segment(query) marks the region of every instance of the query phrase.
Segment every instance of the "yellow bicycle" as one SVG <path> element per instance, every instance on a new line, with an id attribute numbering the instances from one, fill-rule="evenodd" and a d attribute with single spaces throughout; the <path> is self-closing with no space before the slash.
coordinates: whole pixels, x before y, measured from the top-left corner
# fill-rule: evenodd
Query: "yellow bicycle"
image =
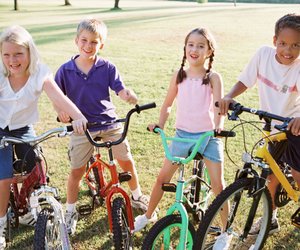
<path id="1" fill-rule="evenodd" d="M 270 193 L 267 187 L 267 178 L 271 170 L 280 182 L 275 198 L 275 202 L 277 206 L 285 206 L 291 199 L 298 203 L 300 199 L 300 192 L 290 173 L 290 169 L 288 165 L 279 166 L 269 151 L 268 144 L 281 141 L 286 140 L 286 129 L 288 124 L 292 118 L 282 117 L 263 111 L 245 107 L 237 103 L 230 106 L 231 114 L 229 114 L 229 120 L 238 120 L 240 115 L 244 112 L 259 116 L 264 124 L 262 136 L 259 141 L 255 144 L 251 154 L 248 153 L 243 155 L 244 166 L 236 172 L 235 181 L 219 194 L 207 210 L 196 233 L 196 241 L 195 245 L 197 249 L 212 249 L 215 242 L 218 236 L 212 229 L 221 224 L 221 219 L 218 212 L 229 202 L 229 214 L 226 227 L 222 230 L 228 233 L 232 238 L 229 249 L 249 249 L 253 250 L 262 249 L 267 238 L 272 216 L 272 201 Z M 258 235 L 252 235 L 249 233 L 252 225 L 259 218 L 261 218 L 261 226 Z M 291 218 L 294 225 L 299 227 L 300 209 L 298 209 Z M 280 132 L 272 134 L 272 121 L 279 121 L 280 125 L 273 126 Z"/>

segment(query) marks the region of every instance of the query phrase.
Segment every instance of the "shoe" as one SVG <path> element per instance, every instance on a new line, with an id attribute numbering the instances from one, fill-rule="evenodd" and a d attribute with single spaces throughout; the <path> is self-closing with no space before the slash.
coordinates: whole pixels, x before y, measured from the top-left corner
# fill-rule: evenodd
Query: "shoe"
<path id="1" fill-rule="evenodd" d="M 65 216 L 65 221 L 67 229 L 67 231 L 69 235 L 73 235 L 75 233 L 76 229 L 76 227 L 78 219 L 78 214 L 76 210 L 72 212 L 70 212 L 66 211 Z"/>
<path id="2" fill-rule="evenodd" d="M 252 226 L 249 232 L 250 235 L 257 235 L 259 233 L 262 221 L 262 217 L 258 219 Z M 276 219 L 272 220 L 269 230 L 269 235 L 273 234 L 280 231 L 280 226 L 278 222 L 278 221 L 277 217 Z"/>
<path id="3" fill-rule="evenodd" d="M 141 195 L 136 201 L 132 196 L 131 199 L 131 203 L 133 208 L 137 208 L 141 209 L 146 212 L 148 208 L 150 197 L 147 195 L 143 195 L 145 194 Z"/>
<path id="4" fill-rule="evenodd" d="M 6 240 L 5 236 L 7 223 L 6 221 L 0 224 L 0 250 L 4 250 L 6 246 Z"/>
<path id="5" fill-rule="evenodd" d="M 36 222 L 32 214 L 30 213 L 32 212 L 28 212 L 28 213 L 24 215 L 19 217 L 19 223 L 23 225 L 34 226 L 35 226 Z"/>
<path id="6" fill-rule="evenodd" d="M 137 216 L 135 219 L 134 226 L 134 232 L 137 232 L 142 230 L 147 224 L 152 223 L 157 221 L 157 214 L 158 213 L 154 212 L 149 220 L 148 218 L 147 218 L 145 214 Z"/>
<path id="7" fill-rule="evenodd" d="M 232 239 L 233 235 L 230 235 L 226 232 L 223 233 L 217 237 L 217 239 L 214 244 L 213 246 L 213 250 L 225 250 L 229 249 L 230 243 Z"/>

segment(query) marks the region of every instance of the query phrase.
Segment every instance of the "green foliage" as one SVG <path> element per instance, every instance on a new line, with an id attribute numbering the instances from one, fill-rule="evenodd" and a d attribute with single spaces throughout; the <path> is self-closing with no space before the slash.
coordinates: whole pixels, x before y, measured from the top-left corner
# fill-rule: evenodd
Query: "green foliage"
<path id="1" fill-rule="evenodd" d="M 245 4 L 235 7 L 231 4 L 209 4 L 201 5 L 195 2 L 152 0 L 122 0 L 122 11 L 111 11 L 112 0 L 71 0 L 72 6 L 63 6 L 63 0 L 40 1 L 36 0 L 20 1 L 20 11 L 14 12 L 11 0 L 2 0 L 0 6 L 0 30 L 9 25 L 17 23 L 27 28 L 34 37 L 43 59 L 55 72 L 60 65 L 70 59 L 77 51 L 74 41 L 77 23 L 83 18 L 89 16 L 104 19 L 109 31 L 108 38 L 101 55 L 116 64 L 127 86 L 137 92 L 140 104 L 156 101 L 158 108 L 143 112 L 139 115 L 133 117 L 128 136 L 131 148 L 136 164 L 142 190 L 148 195 L 164 160 L 159 137 L 146 131 L 147 124 L 158 121 L 159 109 L 165 96 L 171 76 L 180 66 L 183 53 L 183 44 L 186 34 L 195 27 L 204 26 L 209 28 L 215 36 L 218 45 L 213 65 L 214 69 L 222 75 L 226 93 L 231 87 L 239 74 L 251 57 L 260 46 L 266 44 L 271 46 L 275 20 L 287 13 L 295 12 L 295 6 L 282 4 L 270 5 Z M 90 249 L 112 249 L 111 236 L 108 229 L 107 212 L 104 207 L 99 207 L 89 216 L 83 218 L 79 221 L 76 235 L 71 238 L 73 249 L 79 250 Z M 59 188 L 63 203 L 66 199 L 66 182 L 69 170 L 69 164 L 67 154 L 68 138 L 50 140 L 43 143 L 43 148 L 49 167 L 51 184 Z M 299 232 L 292 227 L 289 219 L 296 207 L 292 202 L 278 212 L 282 228 L 281 232 L 267 239 L 266 250 L 279 249 L 284 245 L 286 249 L 300 249 Z M 40 121 L 36 126 L 38 133 L 57 126 L 56 115 L 47 97 L 43 95 L 40 101 Z M 235 172 L 240 165 L 240 155 L 243 149 L 242 140 L 238 136 L 236 140 L 228 141 L 231 157 L 239 164 L 233 165 L 226 155 L 225 162 L 225 176 L 228 185 L 233 179 Z M 8 249 L 31 249 L 33 238 L 32 228 L 23 226 L 13 231 L 13 238 Z M 258 108 L 257 91 L 254 87 L 236 100 L 254 108 Z M 131 107 L 112 93 L 113 100 L 121 118 Z M 160 204 L 159 217 L 164 216 L 167 207 L 174 198 L 174 194 L 166 194 Z M 141 249 L 141 243 L 149 228 L 148 226 L 143 232 L 134 235 L 134 249 Z M 169 134 L 174 134 L 175 106 L 165 127 Z M 78 205 L 89 202 L 86 186 L 83 182 Z M 251 127 L 246 140 L 250 143 L 255 141 L 255 136 L 260 134 Z M 234 123 L 226 120 L 225 127 L 230 130 Z M 102 156 L 107 153 L 102 151 Z M 127 188 L 126 182 L 123 186 Z"/>

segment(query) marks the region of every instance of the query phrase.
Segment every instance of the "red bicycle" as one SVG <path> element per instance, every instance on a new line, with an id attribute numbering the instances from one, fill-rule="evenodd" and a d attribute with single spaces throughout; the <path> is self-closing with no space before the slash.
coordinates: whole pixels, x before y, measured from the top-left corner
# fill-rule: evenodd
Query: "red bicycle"
<path id="1" fill-rule="evenodd" d="M 139 113 L 144 110 L 156 107 L 156 103 L 150 103 L 141 106 L 137 105 L 127 113 L 126 118 L 122 119 L 118 119 L 108 123 L 115 123 L 124 122 L 124 129 L 121 138 L 116 141 L 97 142 L 98 138 L 93 139 L 87 129 L 86 135 L 91 144 L 95 146 L 96 154 L 92 157 L 88 163 L 85 178 L 92 196 L 92 206 L 88 205 L 83 205 L 79 207 L 79 213 L 83 215 L 91 213 L 91 210 L 94 209 L 95 205 L 102 205 L 105 201 L 108 214 L 108 218 L 110 230 L 113 235 L 114 248 L 120 250 L 127 249 L 132 249 L 132 236 L 134 229 L 134 221 L 130 198 L 126 191 L 122 188 L 120 184 L 131 179 L 131 172 L 126 172 L 118 173 L 114 160 L 112 150 L 112 146 L 120 144 L 126 137 L 129 125 L 131 115 L 136 112 Z M 107 164 L 101 157 L 99 150 L 101 148 L 107 148 L 109 160 Z"/>
<path id="2" fill-rule="evenodd" d="M 30 212 L 36 222 L 35 227 L 33 249 L 41 250 L 46 249 L 57 249 L 66 250 L 71 249 L 71 247 L 65 223 L 62 206 L 60 200 L 58 189 L 54 187 L 49 186 L 49 178 L 47 175 L 48 168 L 41 150 L 37 147 L 39 143 L 55 136 L 60 137 L 66 136 L 69 132 L 73 130 L 71 126 L 63 127 L 51 129 L 39 136 L 26 139 L 22 139 L 15 137 L 3 137 L 0 141 L 0 147 L 4 147 L 10 144 L 29 144 L 37 152 L 36 163 L 34 168 L 28 173 L 25 171 L 26 167 L 25 159 L 18 159 L 14 161 L 13 167 L 15 172 L 11 186 L 10 198 L 7 216 L 8 217 L 7 224 L 8 231 L 6 240 L 10 242 L 11 234 L 11 227 L 19 227 L 19 217 L 25 215 Z"/>

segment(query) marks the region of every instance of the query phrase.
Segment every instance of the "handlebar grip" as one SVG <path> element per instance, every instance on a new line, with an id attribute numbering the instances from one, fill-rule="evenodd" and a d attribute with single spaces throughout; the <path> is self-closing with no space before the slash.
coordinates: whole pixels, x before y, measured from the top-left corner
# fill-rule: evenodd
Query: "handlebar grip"
<path id="1" fill-rule="evenodd" d="M 156 103 L 155 102 L 151 102 L 153 103 L 149 103 L 144 105 L 138 106 L 140 105 L 136 105 L 136 108 L 138 113 L 143 110 L 154 108 L 156 107 Z"/>
<path id="2" fill-rule="evenodd" d="M 68 125 L 67 127 L 66 125 L 67 131 L 68 132 L 72 132 L 73 130 L 73 129 L 72 125 Z"/>
<path id="3" fill-rule="evenodd" d="M 225 131 L 217 132 L 215 130 L 215 134 L 216 138 L 217 136 L 224 137 L 235 137 L 236 135 L 237 134 L 233 131 L 227 131 L 223 130 Z"/>
<path id="4" fill-rule="evenodd" d="M 230 103 L 228 109 L 230 110 L 234 110 L 234 109 L 236 105 L 237 104 L 239 103 L 234 102 L 236 103 Z M 217 100 L 215 103 L 216 108 L 217 107 L 219 107 L 219 103 Z"/>

